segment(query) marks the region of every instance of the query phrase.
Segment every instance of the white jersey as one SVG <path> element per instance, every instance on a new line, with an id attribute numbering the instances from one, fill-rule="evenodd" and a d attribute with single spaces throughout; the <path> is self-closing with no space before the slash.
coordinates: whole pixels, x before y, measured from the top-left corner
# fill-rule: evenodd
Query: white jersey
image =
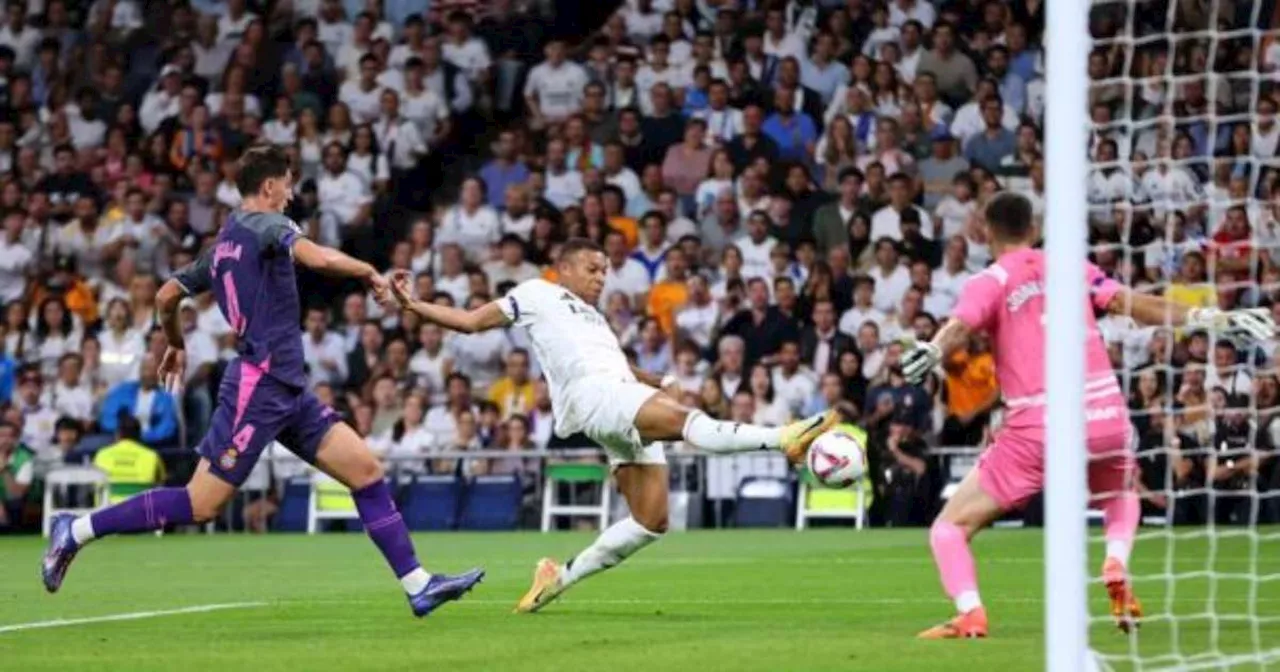
<path id="1" fill-rule="evenodd" d="M 637 381 L 614 333 L 601 313 L 564 287 L 539 278 L 523 281 L 497 303 L 513 325 L 527 329 L 536 356 L 547 380 L 555 412 L 557 434 L 563 436 L 582 430 L 588 420 L 583 409 L 576 408 L 572 388 L 582 380 L 608 378 L 620 383 Z"/>

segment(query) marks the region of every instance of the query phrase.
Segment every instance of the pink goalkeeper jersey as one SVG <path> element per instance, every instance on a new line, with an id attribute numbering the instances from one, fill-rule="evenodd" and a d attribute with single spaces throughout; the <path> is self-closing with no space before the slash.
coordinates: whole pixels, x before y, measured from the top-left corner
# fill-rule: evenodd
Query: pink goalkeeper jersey
<path id="1" fill-rule="evenodd" d="M 971 328 L 985 331 L 992 335 L 997 378 L 1007 407 L 1004 424 L 1011 429 L 1043 429 L 1045 421 L 1045 255 L 1041 250 L 1023 249 L 1005 254 L 992 265 L 968 281 L 963 288 L 953 316 Z M 1126 431 L 1129 421 L 1127 406 L 1113 372 L 1106 348 L 1096 324 L 1094 310 L 1102 310 L 1123 287 L 1108 278 L 1094 265 L 1088 263 L 1086 272 L 1091 291 L 1087 322 L 1087 336 L 1085 400 L 1090 436 Z"/>

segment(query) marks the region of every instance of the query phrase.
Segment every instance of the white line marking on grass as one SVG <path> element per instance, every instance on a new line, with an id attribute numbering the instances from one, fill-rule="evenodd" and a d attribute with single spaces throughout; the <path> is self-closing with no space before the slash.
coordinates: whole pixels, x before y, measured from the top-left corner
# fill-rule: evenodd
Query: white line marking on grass
<path id="1" fill-rule="evenodd" d="M 255 608 L 268 606 L 268 602 L 242 602 L 233 603 L 200 605 L 176 609 L 136 612 L 70 619 L 58 619 L 0 626 L 0 634 L 19 631 L 109 622 L 126 621 L 198 613 L 203 613 L 226 610 Z"/>

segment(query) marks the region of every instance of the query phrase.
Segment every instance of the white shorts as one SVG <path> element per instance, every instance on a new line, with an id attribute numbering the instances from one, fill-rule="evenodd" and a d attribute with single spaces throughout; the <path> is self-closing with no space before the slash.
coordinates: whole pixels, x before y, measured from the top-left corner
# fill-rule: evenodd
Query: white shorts
<path id="1" fill-rule="evenodd" d="M 634 464 L 666 464 L 664 449 L 660 443 L 644 444 L 634 423 L 640 408 L 659 390 L 636 381 L 626 381 L 611 377 L 590 377 L 573 381 L 564 391 L 563 403 L 557 410 L 556 434 L 564 436 L 580 431 L 603 448 L 608 456 L 611 465 Z"/>

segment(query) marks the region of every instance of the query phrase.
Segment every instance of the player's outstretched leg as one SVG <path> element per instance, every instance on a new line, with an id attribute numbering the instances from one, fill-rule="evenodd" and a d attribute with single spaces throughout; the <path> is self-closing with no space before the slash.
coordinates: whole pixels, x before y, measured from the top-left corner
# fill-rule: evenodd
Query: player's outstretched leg
<path id="1" fill-rule="evenodd" d="M 614 474 L 619 490 L 627 501 L 632 516 L 617 522 L 602 532 L 592 544 L 562 566 L 549 557 L 540 560 L 535 570 L 532 586 L 520 600 L 514 610 L 518 613 L 533 613 L 546 606 L 574 584 L 592 575 L 611 568 L 663 536 L 668 526 L 668 468 L 661 464 L 624 464 L 617 467 Z"/>
<path id="2" fill-rule="evenodd" d="M 186 488 L 167 487 L 149 490 L 111 507 L 79 517 L 69 514 L 60 514 L 53 519 L 49 541 L 42 562 L 42 578 L 47 591 L 53 593 L 59 589 L 71 564 L 79 550 L 95 539 L 110 535 L 158 530 L 169 524 L 179 525 L 204 523 L 212 519 L 235 492 L 235 487 L 210 474 L 208 461 L 202 459 Z"/>
<path id="3" fill-rule="evenodd" d="M 839 414 L 832 410 L 780 427 L 772 427 L 716 420 L 700 411 L 687 408 L 665 394 L 656 393 L 641 407 L 635 418 L 635 426 L 645 441 L 670 441 L 683 440 L 698 448 L 709 452 L 728 453 L 761 450 L 781 450 L 791 462 L 802 462 L 809 446 L 816 438 L 836 425 L 840 419 Z"/>
<path id="4" fill-rule="evenodd" d="M 360 437 L 345 423 L 337 423 L 329 430 L 322 441 L 316 456 L 316 466 L 351 489 L 358 513 L 368 535 L 379 550 L 406 592 L 414 614 L 419 617 L 425 616 L 444 603 L 458 599 L 483 579 L 483 569 L 474 569 L 458 575 L 429 574 L 420 566 L 407 528 L 394 502 L 381 466 Z"/>
<path id="5" fill-rule="evenodd" d="M 955 604 L 958 615 L 949 621 L 919 633 L 918 638 L 929 639 L 982 638 L 988 635 L 987 617 L 979 594 L 974 559 L 969 544 L 969 539 L 1001 514 L 1002 508 L 979 484 L 979 470 L 975 469 L 964 479 L 933 524 L 930 531 L 930 545 L 944 588 Z"/>

